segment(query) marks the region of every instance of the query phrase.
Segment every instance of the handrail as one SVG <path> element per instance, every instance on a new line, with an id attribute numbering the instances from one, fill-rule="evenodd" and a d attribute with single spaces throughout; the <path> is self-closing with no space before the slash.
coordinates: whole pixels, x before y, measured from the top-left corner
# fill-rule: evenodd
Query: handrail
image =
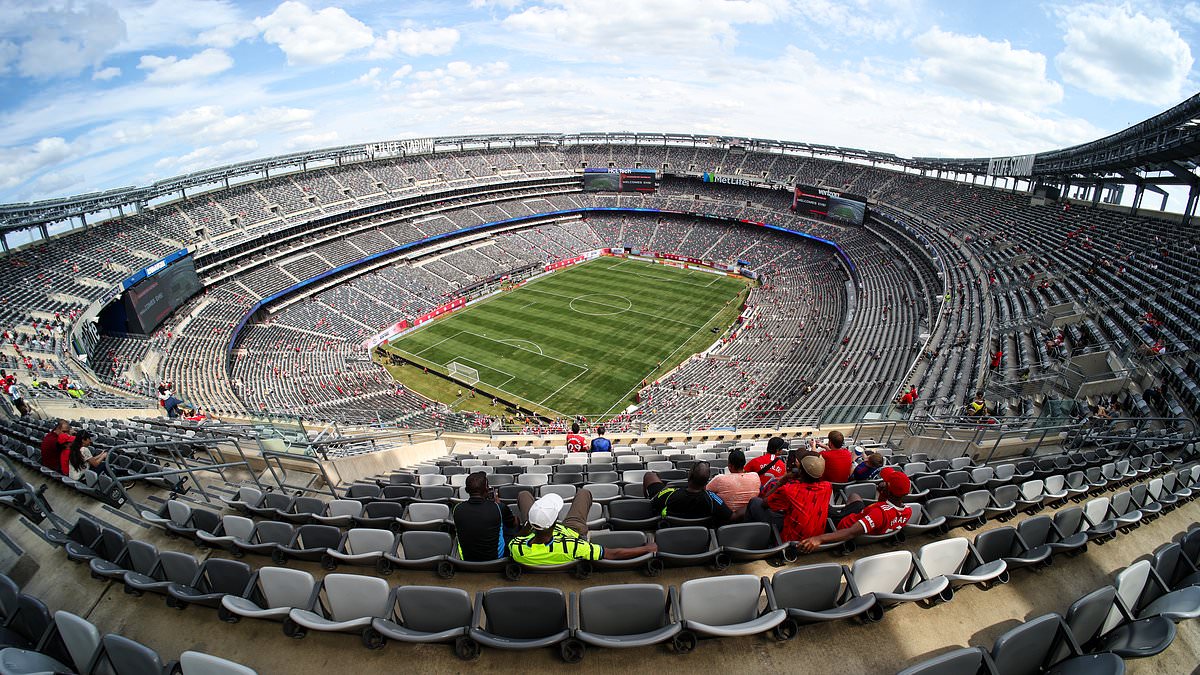
<path id="1" fill-rule="evenodd" d="M 280 490 L 292 490 L 294 494 L 309 493 L 318 494 L 327 494 L 335 499 L 339 498 L 334 487 L 340 483 L 340 476 L 335 482 L 326 471 L 324 462 L 307 454 L 296 454 L 262 449 L 261 454 L 263 460 Z M 285 459 L 290 462 L 311 463 L 317 470 L 311 473 L 315 476 L 320 475 L 326 489 L 316 489 L 311 486 L 311 479 L 309 485 L 293 484 L 287 482 L 287 471 L 282 463 Z"/>

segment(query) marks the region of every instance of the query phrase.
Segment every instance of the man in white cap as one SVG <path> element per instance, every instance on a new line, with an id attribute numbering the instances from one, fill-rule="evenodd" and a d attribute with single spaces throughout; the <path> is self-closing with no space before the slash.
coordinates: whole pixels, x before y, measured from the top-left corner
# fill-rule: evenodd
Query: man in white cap
<path id="1" fill-rule="evenodd" d="M 521 492 L 518 496 L 518 506 L 523 527 L 522 532 L 508 543 L 508 552 L 514 561 L 528 566 L 555 565 L 580 560 L 616 560 L 632 558 L 657 550 L 657 546 L 651 542 L 644 546 L 632 548 L 602 547 L 587 540 L 587 518 L 592 502 L 591 492 L 583 488 L 577 492 L 573 503 L 562 524 L 557 523 L 564 501 L 560 494 L 550 493 L 535 500 L 529 492 Z"/>

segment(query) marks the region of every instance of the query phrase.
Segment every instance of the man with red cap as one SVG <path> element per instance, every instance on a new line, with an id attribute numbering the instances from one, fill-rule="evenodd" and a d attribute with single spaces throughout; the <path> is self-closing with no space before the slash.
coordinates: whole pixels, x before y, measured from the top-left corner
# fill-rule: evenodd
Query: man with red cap
<path id="1" fill-rule="evenodd" d="M 880 474 L 881 483 L 877 486 L 879 500 L 868 505 L 857 495 L 851 495 L 838 523 L 836 531 L 804 539 L 799 545 L 802 551 L 808 553 L 825 544 L 843 542 L 864 534 L 879 535 L 895 532 L 909 522 L 913 511 L 901 500 L 910 493 L 911 486 L 909 477 L 901 471 L 891 467 L 885 467 Z"/>

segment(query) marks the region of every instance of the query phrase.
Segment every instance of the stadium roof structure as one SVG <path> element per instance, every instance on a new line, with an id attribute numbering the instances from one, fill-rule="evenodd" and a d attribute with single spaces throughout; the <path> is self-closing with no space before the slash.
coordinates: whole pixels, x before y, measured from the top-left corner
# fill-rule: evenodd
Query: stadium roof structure
<path id="1" fill-rule="evenodd" d="M 219 189 L 279 174 L 394 157 L 459 151 L 532 147 L 565 147 L 604 144 L 719 148 L 741 147 L 756 152 L 817 156 L 864 163 L 889 165 L 913 171 L 1016 178 L 1030 184 L 1097 185 L 1129 184 L 1137 187 L 1133 209 L 1138 209 L 1144 189 L 1166 196 L 1160 185 L 1185 185 L 1191 188 L 1184 218 L 1193 214 L 1200 192 L 1200 180 L 1195 171 L 1200 161 L 1200 93 L 1183 102 L 1134 126 L 1088 143 L 1015 158 L 906 158 L 890 153 L 801 142 L 725 136 L 668 133 L 594 132 L 567 134 L 506 134 L 405 139 L 336 147 L 263 158 L 182 175 L 140 187 L 128 187 L 40 201 L 0 205 L 0 233 L 31 228 L 78 218 L 86 225 L 91 214 L 137 212 L 156 202 L 186 197 L 191 192 Z M 1011 160 L 1027 159 L 1012 171 Z"/>

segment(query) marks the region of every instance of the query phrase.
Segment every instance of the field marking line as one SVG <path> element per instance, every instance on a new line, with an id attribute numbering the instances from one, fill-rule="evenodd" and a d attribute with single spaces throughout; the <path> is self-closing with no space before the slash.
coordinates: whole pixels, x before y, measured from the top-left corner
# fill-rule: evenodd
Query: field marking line
<path id="1" fill-rule="evenodd" d="M 634 309 L 626 310 L 631 313 L 649 317 L 659 320 L 678 324 L 693 328 L 699 328 L 694 324 L 673 318 L 665 317 Z M 574 300 L 582 296 L 569 296 L 538 289 L 528 289 L 535 292 L 553 296 L 568 300 Z M 701 329 L 703 326 L 699 326 Z"/>
<path id="2" fill-rule="evenodd" d="M 493 339 L 486 336 L 468 331 L 461 331 L 463 332 L 483 339 L 510 347 L 514 347 L 517 349 L 535 354 L 539 353 L 532 350 L 521 347 L 516 347 L 513 345 L 509 345 L 502 340 Z M 582 365 L 547 355 L 543 354 L 539 354 L 539 356 L 572 366 L 576 368 L 582 368 L 586 369 L 587 367 Z"/>
<path id="3" fill-rule="evenodd" d="M 445 338 L 425 348 L 418 352 L 415 352 L 414 355 L 419 356 L 425 352 L 447 341 L 455 338 L 462 334 L 465 331 L 459 331 L 459 332 Z"/>
<path id="4" fill-rule="evenodd" d="M 506 344 L 514 342 L 518 342 L 532 345 L 538 349 L 537 353 L 544 356 L 544 351 L 536 342 L 522 339 L 512 338 L 510 339 L 501 339 L 496 341 Z M 510 345 L 521 349 L 525 349 L 516 345 Z"/>
<path id="5" fill-rule="evenodd" d="M 705 328 L 724 311 L 725 307 L 723 306 L 715 311 L 707 321 L 690 336 L 684 340 L 666 357 L 662 359 L 662 362 L 669 362 L 680 349 L 690 342 Z M 623 404 L 627 401 L 629 396 L 640 388 L 640 380 L 637 384 L 617 400 L 601 417 L 610 413 L 618 406 Z M 677 369 L 682 363 L 675 366 Z"/>
<path id="6" fill-rule="evenodd" d="M 580 377 L 588 372 L 590 368 L 584 367 L 583 371 L 579 373 L 575 376 L 568 380 L 561 386 L 541 401 L 540 400 L 539 405 L 543 405 L 547 401 Z"/>

